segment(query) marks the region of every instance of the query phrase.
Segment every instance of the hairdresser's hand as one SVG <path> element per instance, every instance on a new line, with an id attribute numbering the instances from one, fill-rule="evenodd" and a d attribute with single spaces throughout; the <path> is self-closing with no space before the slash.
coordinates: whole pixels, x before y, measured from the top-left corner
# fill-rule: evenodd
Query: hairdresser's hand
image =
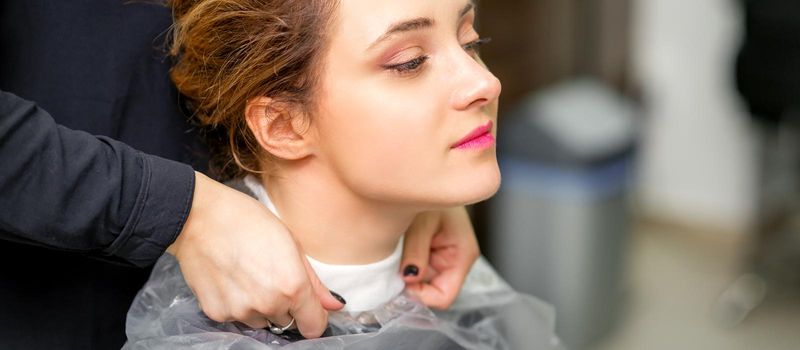
<path id="1" fill-rule="evenodd" d="M 458 207 L 443 211 L 423 213 L 418 216 L 406 234 L 403 256 L 401 267 L 408 290 L 419 298 L 424 303 L 432 308 L 445 309 L 453 303 L 458 294 L 471 267 L 480 253 L 476 237 L 465 208 Z"/>
<path id="2" fill-rule="evenodd" d="M 190 213 L 182 232 L 167 250 L 176 257 L 188 285 L 198 298 L 201 308 L 209 318 L 218 322 L 239 321 L 253 328 L 265 328 L 268 320 L 277 325 L 287 325 L 293 316 L 302 335 L 308 338 L 319 337 L 327 327 L 327 310 L 337 310 L 344 306 L 319 282 L 287 228 L 258 201 L 214 181 L 200 173 L 196 173 L 195 192 Z"/>

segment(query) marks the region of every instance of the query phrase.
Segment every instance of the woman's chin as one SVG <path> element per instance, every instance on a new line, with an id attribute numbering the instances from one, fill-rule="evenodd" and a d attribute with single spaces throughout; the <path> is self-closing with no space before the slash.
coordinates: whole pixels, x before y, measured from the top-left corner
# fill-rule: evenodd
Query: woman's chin
<path id="1" fill-rule="evenodd" d="M 453 190 L 453 203 L 449 206 L 469 205 L 489 199 L 498 191 L 501 181 L 501 175 L 498 168 L 494 168 L 480 173 L 479 176 L 472 176 L 469 180 L 457 185 Z"/>
<path id="2" fill-rule="evenodd" d="M 496 179 L 491 184 L 487 184 L 483 191 L 479 191 L 476 195 L 474 199 L 464 204 L 473 204 L 479 202 L 484 201 L 490 198 L 495 195 L 499 188 L 501 182 L 501 178 L 498 172 Z"/>

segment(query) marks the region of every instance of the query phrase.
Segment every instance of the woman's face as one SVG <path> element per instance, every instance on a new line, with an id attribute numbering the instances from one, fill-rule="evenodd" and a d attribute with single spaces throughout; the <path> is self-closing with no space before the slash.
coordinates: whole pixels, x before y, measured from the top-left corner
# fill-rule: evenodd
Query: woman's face
<path id="1" fill-rule="evenodd" d="M 476 49 L 482 41 L 474 28 L 475 12 L 472 4 L 467 0 L 341 0 L 329 37 L 330 42 L 325 57 L 320 92 L 317 98 L 319 110 L 312 127 L 319 141 L 317 155 L 339 180 L 357 194 L 374 200 L 433 208 L 473 203 L 487 198 L 496 192 L 500 179 L 495 152 L 496 116 L 501 84 L 478 57 Z"/>

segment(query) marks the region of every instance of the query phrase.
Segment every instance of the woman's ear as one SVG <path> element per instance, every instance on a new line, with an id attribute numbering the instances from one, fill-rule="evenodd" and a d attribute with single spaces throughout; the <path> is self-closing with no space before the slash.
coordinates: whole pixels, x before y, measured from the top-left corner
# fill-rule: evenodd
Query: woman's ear
<path id="1" fill-rule="evenodd" d="M 277 158 L 288 160 L 295 160 L 303 158 L 311 154 L 311 149 L 309 140 L 304 129 L 302 120 L 305 116 L 293 109 L 288 104 L 278 102 L 268 97 L 258 97 L 249 100 L 245 109 L 245 115 L 248 126 L 262 148 Z"/>

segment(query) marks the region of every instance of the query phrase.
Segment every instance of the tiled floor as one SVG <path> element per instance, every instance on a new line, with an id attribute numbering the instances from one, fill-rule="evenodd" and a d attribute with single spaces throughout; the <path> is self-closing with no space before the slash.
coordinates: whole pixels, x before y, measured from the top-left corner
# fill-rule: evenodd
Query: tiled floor
<path id="1" fill-rule="evenodd" d="M 700 349 L 707 350 L 800 349 L 800 294 L 768 293 L 764 302 L 758 307 L 739 325 L 729 328 L 724 327 L 712 317 L 715 302 L 740 274 L 742 262 L 742 239 L 722 239 L 693 234 L 682 233 L 676 229 L 660 228 L 653 225 L 642 225 L 633 236 L 629 260 L 628 283 L 630 294 L 621 320 L 616 330 L 598 343 L 594 350 L 617 350 Z"/>

